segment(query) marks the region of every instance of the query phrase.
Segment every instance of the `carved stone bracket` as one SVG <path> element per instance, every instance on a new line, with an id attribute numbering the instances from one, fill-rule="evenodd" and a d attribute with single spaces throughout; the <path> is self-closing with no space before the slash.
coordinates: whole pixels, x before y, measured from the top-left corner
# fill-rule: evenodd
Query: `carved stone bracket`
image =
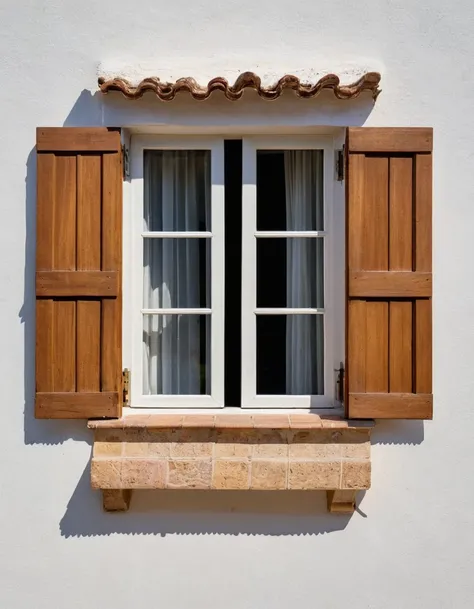
<path id="1" fill-rule="evenodd" d="M 357 490 L 341 489 L 339 490 L 335 490 L 327 491 L 327 501 L 328 511 L 332 513 L 351 513 L 355 510 Z"/>
<path id="2" fill-rule="evenodd" d="M 103 506 L 105 511 L 127 511 L 130 505 L 131 493 L 133 492 L 129 489 L 103 489 Z"/>

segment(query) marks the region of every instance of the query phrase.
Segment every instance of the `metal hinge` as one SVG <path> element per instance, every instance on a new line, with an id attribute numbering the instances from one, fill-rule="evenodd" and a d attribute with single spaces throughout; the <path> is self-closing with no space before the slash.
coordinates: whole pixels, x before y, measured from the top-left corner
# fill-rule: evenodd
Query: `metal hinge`
<path id="1" fill-rule="evenodd" d="M 334 370 L 337 374 L 336 379 L 336 398 L 341 404 L 344 403 L 344 377 L 345 371 L 343 362 L 341 362 L 339 368 Z"/>
<path id="2" fill-rule="evenodd" d="M 125 406 L 129 406 L 130 404 L 130 371 L 127 367 L 123 371 L 123 405 Z"/>
<path id="3" fill-rule="evenodd" d="M 344 179 L 345 156 L 344 145 L 341 150 L 337 150 L 336 153 L 336 177 L 337 181 L 343 181 Z"/>
<path id="4" fill-rule="evenodd" d="M 129 151 L 128 147 L 124 144 L 122 144 L 122 159 L 123 179 L 127 181 L 130 176 L 130 168 L 129 155 Z"/>

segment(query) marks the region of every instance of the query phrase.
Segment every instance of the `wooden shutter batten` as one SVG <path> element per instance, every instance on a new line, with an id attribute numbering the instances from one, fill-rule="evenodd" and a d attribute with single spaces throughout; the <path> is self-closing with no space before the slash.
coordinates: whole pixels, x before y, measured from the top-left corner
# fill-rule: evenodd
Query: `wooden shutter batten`
<path id="1" fill-rule="evenodd" d="M 120 142 L 120 130 L 116 128 L 98 127 L 50 127 L 46 128 L 38 127 L 36 131 L 36 148 L 37 152 L 50 152 L 54 153 L 73 152 L 98 153 L 112 152 L 113 153 L 117 152 L 117 141 Z"/>
<path id="2" fill-rule="evenodd" d="M 432 277 L 431 273 L 424 272 L 394 271 L 351 271 L 349 275 L 349 292 L 352 297 L 364 297 L 368 298 L 387 297 L 402 297 L 406 296 L 417 297 L 432 297 Z"/>
<path id="3" fill-rule="evenodd" d="M 92 297 L 97 296 L 114 298 L 118 296 L 118 283 L 119 279 L 117 271 L 40 271 L 36 273 L 36 295 L 44 297 L 77 296 L 88 296 Z"/>
<path id="4" fill-rule="evenodd" d="M 120 133 L 106 128 L 68 128 L 37 128 L 37 193 L 36 354 L 36 391 L 35 412 L 36 418 L 111 418 L 120 416 L 122 403 L 121 378 L 121 316 L 122 186 Z"/>
<path id="5" fill-rule="evenodd" d="M 433 132 L 432 128 L 417 127 L 407 128 L 393 127 L 352 127 L 347 129 L 347 150 L 353 153 L 394 153 L 398 154 L 407 153 L 424 153 L 431 154 L 433 143 Z"/>
<path id="6" fill-rule="evenodd" d="M 119 401 L 119 392 L 62 392 L 40 393 L 36 393 L 36 408 L 37 418 L 85 418 L 89 419 L 96 418 L 115 418 Z"/>
<path id="7" fill-rule="evenodd" d="M 346 139 L 347 180 L 346 185 L 346 392 L 345 396 L 347 415 L 352 418 L 432 419 L 432 271 L 431 266 L 432 128 L 348 128 Z"/>

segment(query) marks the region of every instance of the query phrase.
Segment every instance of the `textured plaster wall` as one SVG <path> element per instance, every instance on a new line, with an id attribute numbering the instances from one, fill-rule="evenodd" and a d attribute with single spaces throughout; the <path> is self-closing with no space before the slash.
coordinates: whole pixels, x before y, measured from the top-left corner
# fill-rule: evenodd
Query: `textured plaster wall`
<path id="1" fill-rule="evenodd" d="M 0 5 L 0 178 L 0 367 L 2 383 L 0 486 L 0 607 L 7 609 L 75 609 L 147 607 L 209 609 L 309 607 L 368 609 L 471 608 L 474 589 L 473 439 L 474 287 L 472 280 L 474 205 L 473 139 L 474 127 L 474 7 L 467 1 L 374 0 L 226 0 L 181 0 L 23 1 L 3 0 Z M 409 125 L 429 125 L 435 128 L 434 197 L 434 422 L 382 423 L 374 429 L 373 484 L 353 518 L 326 515 L 323 495 L 308 495 L 136 493 L 133 511 L 124 515 L 103 515 L 99 496 L 89 489 L 90 434 L 82 422 L 36 422 L 32 416 L 34 384 L 34 283 L 35 127 L 111 123 L 233 124 L 238 110 L 213 101 L 197 110 L 182 100 L 170 107 L 147 102 L 133 106 L 91 95 L 99 62 L 141 62 L 146 59 L 172 72 L 179 65 L 200 66 L 311 65 L 326 68 L 352 61 L 383 68 L 383 92 L 373 110 L 365 102 L 342 106 L 327 99 L 298 104 L 298 119 L 285 99 L 268 105 L 245 103 L 249 123 Z"/>

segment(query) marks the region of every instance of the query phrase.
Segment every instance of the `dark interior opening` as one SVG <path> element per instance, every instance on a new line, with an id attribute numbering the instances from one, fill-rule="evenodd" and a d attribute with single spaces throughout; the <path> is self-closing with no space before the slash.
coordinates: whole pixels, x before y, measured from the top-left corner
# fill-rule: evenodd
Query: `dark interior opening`
<path id="1" fill-rule="evenodd" d="M 225 385 L 224 394 L 225 406 L 241 407 L 241 328 L 242 266 L 241 262 L 242 256 L 242 140 L 225 140 L 224 144 L 225 220 L 225 360 L 224 364 L 225 370 L 224 381 Z"/>
<path id="2" fill-rule="evenodd" d="M 286 394 L 286 315 L 257 315 L 257 394 Z M 257 151 L 257 230 L 286 230 L 286 209 L 284 155 L 283 151 Z M 257 307 L 286 307 L 286 240 L 282 238 L 257 239 Z"/>

